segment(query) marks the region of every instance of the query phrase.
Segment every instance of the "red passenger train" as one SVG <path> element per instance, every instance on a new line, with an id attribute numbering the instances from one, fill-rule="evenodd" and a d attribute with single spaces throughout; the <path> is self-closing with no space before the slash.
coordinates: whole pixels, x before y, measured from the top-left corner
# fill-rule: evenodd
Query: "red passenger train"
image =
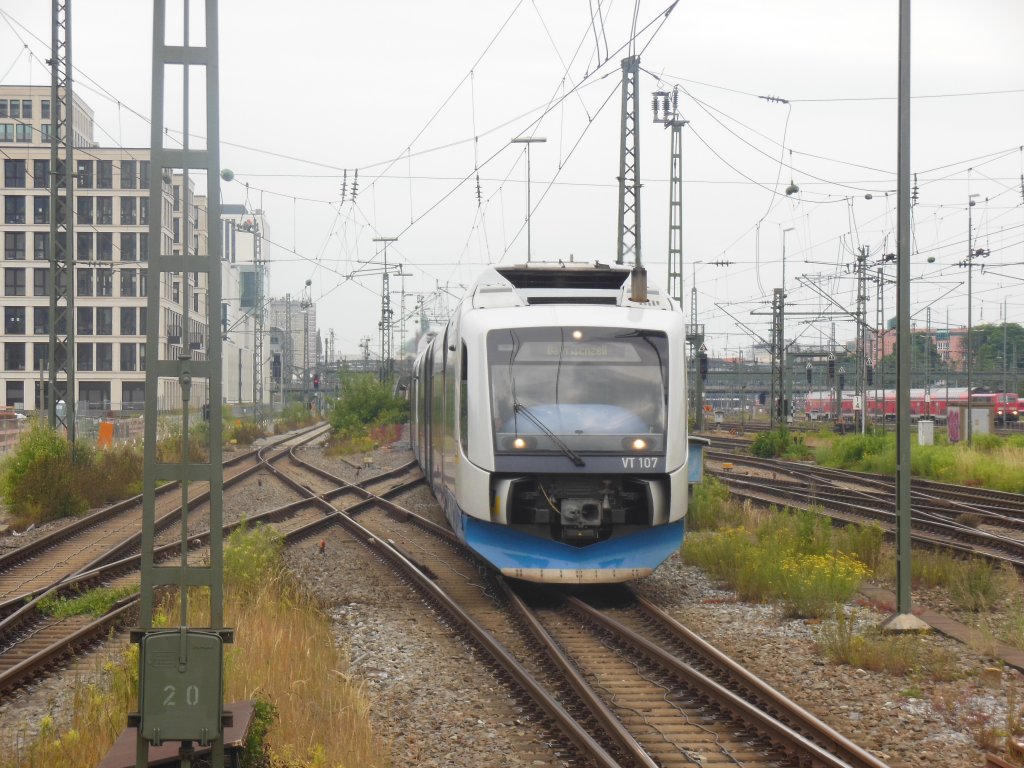
<path id="1" fill-rule="evenodd" d="M 930 418 L 945 422 L 948 408 L 967 405 L 967 388 L 938 386 L 931 388 L 911 388 L 910 393 L 911 420 Z M 995 424 L 1001 425 L 1019 421 L 1021 404 L 1017 394 L 1011 393 L 982 391 L 975 387 L 970 400 L 975 407 L 992 407 Z M 896 420 L 896 389 L 876 389 L 868 391 L 866 407 L 869 418 Z M 805 414 L 808 419 L 835 419 L 837 408 L 832 391 L 810 391 L 805 398 Z M 839 411 L 843 418 L 851 418 L 856 412 L 856 393 L 847 389 L 842 394 Z"/>

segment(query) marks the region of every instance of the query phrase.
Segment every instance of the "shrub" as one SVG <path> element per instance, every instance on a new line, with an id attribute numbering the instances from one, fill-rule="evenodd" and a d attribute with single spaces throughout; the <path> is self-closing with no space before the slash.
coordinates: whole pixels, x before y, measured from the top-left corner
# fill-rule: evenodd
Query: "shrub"
<path id="1" fill-rule="evenodd" d="M 2 482 L 2 495 L 8 510 L 18 523 L 43 522 L 84 512 L 88 507 L 88 502 L 75 492 L 74 471 L 70 448 L 66 439 L 48 426 L 37 422 L 31 426 L 5 461 Z"/>
<path id="2" fill-rule="evenodd" d="M 224 437 L 225 441 L 232 441 L 239 445 L 250 445 L 256 440 L 266 435 L 265 430 L 254 420 L 244 420 L 238 419 L 228 424 L 224 431 Z"/>
<path id="3" fill-rule="evenodd" d="M 885 537 L 885 532 L 880 524 L 873 522 L 866 525 L 847 525 L 833 531 L 833 539 L 838 550 L 856 558 L 870 569 L 872 573 L 877 574 L 882 560 L 882 547 Z"/>
<path id="4" fill-rule="evenodd" d="M 317 420 L 312 413 L 304 404 L 295 402 L 286 406 L 274 424 L 274 434 L 280 434 L 312 424 Z"/>
<path id="5" fill-rule="evenodd" d="M 731 501 L 731 495 L 727 486 L 712 475 L 705 475 L 703 481 L 694 487 L 693 496 L 687 511 L 686 524 L 688 531 L 713 530 L 724 525 L 740 525 L 742 515 L 735 512 L 735 506 Z"/>
<path id="6" fill-rule="evenodd" d="M 870 575 L 870 569 L 854 557 L 837 552 L 823 555 L 793 555 L 783 560 L 780 569 L 782 580 L 781 589 L 790 614 L 796 616 L 826 616 L 836 604 L 845 602 L 855 594 L 862 580 Z"/>
<path id="7" fill-rule="evenodd" d="M 775 430 L 758 434 L 752 442 L 750 450 L 751 454 L 763 458 L 774 458 L 778 457 L 796 461 L 810 458 L 814 455 L 805 444 L 802 436 L 793 436 L 786 427 L 782 426 Z"/>
<path id="8" fill-rule="evenodd" d="M 841 532 L 834 533 L 828 521 L 812 512 L 791 512 L 787 510 L 762 518 L 749 515 L 742 526 L 724 527 L 716 531 L 700 532 L 686 536 L 682 554 L 685 561 L 701 567 L 736 591 L 740 598 L 754 602 L 781 600 L 793 615 L 826 616 L 837 603 L 848 600 L 871 571 L 855 555 L 841 551 L 839 545 L 845 541 Z M 862 534 L 864 540 L 871 541 L 871 535 Z"/>
<path id="9" fill-rule="evenodd" d="M 76 484 L 91 508 L 132 496 L 141 492 L 144 460 L 141 450 L 133 446 L 121 445 L 94 452 L 92 460 L 88 468 L 81 468 Z"/>
<path id="10" fill-rule="evenodd" d="M 328 416 L 328 420 L 336 431 L 346 426 L 353 420 L 364 425 L 399 424 L 404 422 L 408 415 L 408 403 L 405 399 L 392 395 L 388 385 L 368 375 L 346 377 L 342 382 L 340 395 Z"/>
<path id="11" fill-rule="evenodd" d="M 229 535 L 224 551 L 224 564 L 225 582 L 247 604 L 253 602 L 268 585 L 274 582 L 283 569 L 283 539 L 280 533 L 269 527 L 258 525 L 250 529 L 243 519 L 243 524 Z"/>

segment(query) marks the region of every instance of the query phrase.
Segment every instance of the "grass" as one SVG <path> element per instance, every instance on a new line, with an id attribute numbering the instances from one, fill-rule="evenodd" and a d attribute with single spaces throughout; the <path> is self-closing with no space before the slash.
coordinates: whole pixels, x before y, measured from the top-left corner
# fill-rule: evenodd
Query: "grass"
<path id="1" fill-rule="evenodd" d="M 388 765 L 387 753 L 371 729 L 366 690 L 348 675 L 346 653 L 335 645 L 330 618 L 322 606 L 302 589 L 283 565 L 281 538 L 269 528 L 241 528 L 229 537 L 225 551 L 225 619 L 235 629 L 236 643 L 225 648 L 225 701 L 255 699 L 256 714 L 246 768 L 309 766 L 316 768 L 374 767 Z M 130 644 L 119 657 L 104 664 L 101 683 L 75 685 L 73 711 L 69 725 L 60 731 L 53 718 L 44 718 L 37 738 L 0 757 L 0 768 L 91 768 L 97 765 L 125 725 L 127 713 L 136 709 L 138 646 Z M 200 589 L 190 596 L 191 626 L 209 625 L 208 600 Z M 176 600 L 162 605 L 161 617 L 178 616 Z M 160 617 L 156 624 L 166 627 L 171 622 Z"/>
<path id="2" fill-rule="evenodd" d="M 867 563 L 879 563 L 882 537 L 880 530 L 850 528 L 833 530 L 828 520 L 812 511 L 770 510 L 767 515 L 748 505 L 738 505 L 725 501 L 720 483 L 712 479 L 696 495 L 691 513 L 696 518 L 685 540 L 682 554 L 685 561 L 701 567 L 736 591 L 742 599 L 752 602 L 779 601 L 788 615 L 821 617 L 829 614 L 835 606 L 849 599 L 873 570 Z"/>
<path id="3" fill-rule="evenodd" d="M 848 615 L 841 610 L 837 610 L 830 621 L 823 624 L 818 634 L 818 644 L 825 656 L 835 663 L 892 675 L 926 679 L 934 681 L 947 681 L 958 678 L 956 659 L 951 652 L 926 644 L 920 635 L 907 633 L 887 633 L 875 626 L 857 629 L 856 615 Z"/>
<path id="4" fill-rule="evenodd" d="M 949 444 L 941 434 L 934 446 L 911 445 L 911 470 L 913 475 L 942 482 L 1001 490 L 1024 494 L 1024 476 L 1018 470 L 1024 463 L 1024 436 L 999 437 L 992 435 L 977 435 L 970 448 L 964 443 Z M 824 466 L 893 475 L 896 464 L 895 435 L 888 433 L 820 437 L 815 455 L 817 462 Z"/>
<path id="5" fill-rule="evenodd" d="M 138 593 L 138 587 L 132 586 L 117 588 L 103 588 L 93 589 L 69 598 L 63 596 L 43 597 L 38 604 L 39 609 L 47 615 L 55 618 L 62 619 L 80 615 L 102 616 L 109 612 L 117 603 L 125 598 Z"/>

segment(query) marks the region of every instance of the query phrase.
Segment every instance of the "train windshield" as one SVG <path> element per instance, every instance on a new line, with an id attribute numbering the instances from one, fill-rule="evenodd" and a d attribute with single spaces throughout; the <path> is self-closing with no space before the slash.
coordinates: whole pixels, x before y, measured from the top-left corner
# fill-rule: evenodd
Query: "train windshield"
<path id="1" fill-rule="evenodd" d="M 623 328 L 593 327 L 545 327 L 493 330 L 488 335 L 488 364 L 496 451 L 513 452 L 524 447 L 544 451 L 619 452 L 638 439 L 643 440 L 648 450 L 663 451 L 668 397 L 668 342 L 665 333 Z"/>

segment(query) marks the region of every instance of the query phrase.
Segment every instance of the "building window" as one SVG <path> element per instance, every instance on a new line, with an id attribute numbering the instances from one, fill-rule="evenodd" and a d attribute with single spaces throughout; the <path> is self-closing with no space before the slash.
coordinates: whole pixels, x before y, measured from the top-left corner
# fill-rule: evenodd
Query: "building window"
<path id="1" fill-rule="evenodd" d="M 33 129 L 31 124 L 17 124 L 15 127 L 16 138 L 17 142 L 24 143 L 29 143 L 32 141 Z"/>
<path id="2" fill-rule="evenodd" d="M 113 295 L 113 268 L 101 268 L 97 270 L 96 283 L 96 296 L 101 297 L 105 296 L 108 297 Z"/>
<path id="3" fill-rule="evenodd" d="M 132 160 L 122 160 L 120 163 L 120 185 L 122 189 L 136 189 L 136 161 Z"/>
<path id="4" fill-rule="evenodd" d="M 10 335 L 21 335 L 25 333 L 25 307 L 7 306 L 4 310 L 4 333 Z"/>
<path id="5" fill-rule="evenodd" d="M 10 296 L 25 296 L 26 286 L 26 277 L 24 268 L 11 268 L 9 267 L 5 269 L 5 295 Z"/>
<path id="6" fill-rule="evenodd" d="M 13 124 L 7 123 L 0 123 L 0 142 L 14 142 L 14 128 Z"/>
<path id="7" fill-rule="evenodd" d="M 99 260 L 111 261 L 113 259 L 112 246 L 113 234 L 109 232 L 100 232 L 96 234 L 96 258 Z"/>
<path id="8" fill-rule="evenodd" d="M 8 381 L 6 385 L 6 405 L 11 408 L 24 408 L 24 382 Z"/>
<path id="9" fill-rule="evenodd" d="M 9 260 L 24 260 L 26 256 L 26 233 L 22 232 L 6 232 L 4 235 L 4 259 Z"/>
<path id="10" fill-rule="evenodd" d="M 172 209 L 176 212 L 180 210 L 180 193 L 181 189 L 179 185 L 174 185 L 172 192 Z"/>
<path id="11" fill-rule="evenodd" d="M 76 310 L 76 332 L 80 335 L 93 335 L 94 329 L 94 313 L 92 307 L 78 307 Z"/>
<path id="12" fill-rule="evenodd" d="M 113 180 L 112 160 L 98 160 L 96 163 L 96 188 L 101 189 L 113 189 L 112 179 Z"/>
<path id="13" fill-rule="evenodd" d="M 49 344 L 46 342 L 35 342 L 33 345 L 33 370 L 48 370 L 48 358 Z"/>
<path id="14" fill-rule="evenodd" d="M 113 347 L 112 343 L 96 343 L 96 371 L 113 371 Z"/>
<path id="15" fill-rule="evenodd" d="M 93 343 L 77 343 L 77 371 L 93 371 Z"/>
<path id="16" fill-rule="evenodd" d="M 9 117 L 14 118 L 20 118 L 20 101 L 15 99 L 11 99 L 9 103 Z"/>
<path id="17" fill-rule="evenodd" d="M 137 366 L 136 343 L 120 343 L 120 371 L 135 371 Z"/>
<path id="18" fill-rule="evenodd" d="M 94 291 L 93 276 L 93 269 L 77 269 L 77 296 L 92 296 Z"/>
<path id="19" fill-rule="evenodd" d="M 38 232 L 34 234 L 34 258 L 37 260 L 49 260 L 49 233 L 42 233 Z"/>
<path id="20" fill-rule="evenodd" d="M 5 364 L 5 369 L 9 371 L 25 371 L 25 342 L 6 342 L 4 346 Z"/>
<path id="21" fill-rule="evenodd" d="M 0 118 L 5 118 L 9 116 L 8 111 L 8 99 L 0 99 Z"/>
<path id="22" fill-rule="evenodd" d="M 147 335 L 147 314 L 148 310 L 147 307 L 139 307 L 139 320 L 138 333 L 141 335 Z"/>
<path id="23" fill-rule="evenodd" d="M 139 225 L 148 225 L 149 221 L 149 197 L 141 197 L 139 200 Z"/>
<path id="24" fill-rule="evenodd" d="M 41 119 L 51 119 L 50 106 L 50 99 L 41 99 Z"/>
<path id="25" fill-rule="evenodd" d="M 41 268 L 35 268 L 33 278 L 34 288 L 33 292 L 35 296 L 48 296 L 50 291 L 49 269 Z"/>
<path id="26" fill-rule="evenodd" d="M 93 233 L 89 232 L 78 232 L 77 237 L 76 260 L 87 261 L 93 259 Z"/>
<path id="27" fill-rule="evenodd" d="M 135 225 L 137 222 L 136 207 L 136 197 L 122 197 L 120 200 L 120 207 L 121 225 Z"/>
<path id="28" fill-rule="evenodd" d="M 113 335 L 113 307 L 96 307 L 96 335 Z"/>
<path id="29" fill-rule="evenodd" d="M 121 276 L 120 295 L 123 297 L 137 297 L 137 277 L 136 270 L 132 269 L 121 269 Z"/>
<path id="30" fill-rule="evenodd" d="M 77 213 L 78 217 L 77 221 L 79 225 L 88 224 L 93 224 L 93 211 L 94 209 L 93 198 L 88 196 L 79 196 L 77 199 Z"/>
<path id="31" fill-rule="evenodd" d="M 26 185 L 26 161 L 21 159 L 4 159 L 4 172 L 5 186 L 9 188 L 24 188 Z"/>
<path id="32" fill-rule="evenodd" d="M 136 245 L 136 233 L 124 232 L 120 234 L 120 259 L 123 261 L 133 261 L 137 260 Z"/>
<path id="33" fill-rule="evenodd" d="M 50 165 L 48 160 L 43 160 L 37 159 L 33 161 L 33 184 L 34 188 L 49 188 Z"/>
<path id="34" fill-rule="evenodd" d="M 148 261 L 148 233 L 143 232 L 139 234 L 139 257 L 141 261 Z"/>
<path id="35" fill-rule="evenodd" d="M 150 184 L 150 161 L 139 161 L 140 183 L 140 187 L 144 189 L 148 188 Z"/>
<path id="36" fill-rule="evenodd" d="M 50 330 L 49 325 L 49 307 L 33 307 L 33 333 L 38 335 L 49 334 Z"/>
<path id="37" fill-rule="evenodd" d="M 171 295 L 172 301 L 180 304 L 180 283 L 174 282 L 172 285 L 172 290 Z"/>
<path id="38" fill-rule="evenodd" d="M 32 100 L 22 100 L 21 104 L 22 116 L 23 119 L 32 119 Z"/>
<path id="39" fill-rule="evenodd" d="M 60 196 L 57 198 L 56 209 L 56 222 L 59 224 L 66 224 L 68 220 L 67 217 L 67 200 L 66 196 Z"/>
<path id="40" fill-rule="evenodd" d="M 136 314 L 136 307 L 120 307 L 120 334 L 133 336 L 137 333 Z"/>
<path id="41" fill-rule="evenodd" d="M 79 189 L 91 189 L 93 186 L 93 160 L 77 160 L 77 185 Z"/>
<path id="42" fill-rule="evenodd" d="M 4 205 L 5 211 L 5 223 L 10 224 L 24 224 L 26 207 L 25 196 L 9 195 L 5 197 Z"/>
<path id="43" fill-rule="evenodd" d="M 173 221 L 173 235 L 172 239 L 173 243 L 180 243 L 180 238 L 181 220 L 176 217 Z"/>
<path id="44" fill-rule="evenodd" d="M 48 196 L 38 195 L 33 197 L 33 207 L 34 211 L 33 224 L 49 224 L 49 216 L 50 200 Z"/>
<path id="45" fill-rule="evenodd" d="M 146 298 L 148 294 L 148 279 L 147 281 L 148 271 L 145 269 L 139 269 L 139 295 Z"/>
<path id="46" fill-rule="evenodd" d="M 40 139 L 41 143 L 47 144 L 51 143 L 51 123 L 42 123 L 40 126 Z"/>
<path id="47" fill-rule="evenodd" d="M 106 196 L 100 196 L 95 198 L 96 202 L 96 224 L 101 225 L 112 225 L 112 214 L 113 208 L 112 197 Z"/>

